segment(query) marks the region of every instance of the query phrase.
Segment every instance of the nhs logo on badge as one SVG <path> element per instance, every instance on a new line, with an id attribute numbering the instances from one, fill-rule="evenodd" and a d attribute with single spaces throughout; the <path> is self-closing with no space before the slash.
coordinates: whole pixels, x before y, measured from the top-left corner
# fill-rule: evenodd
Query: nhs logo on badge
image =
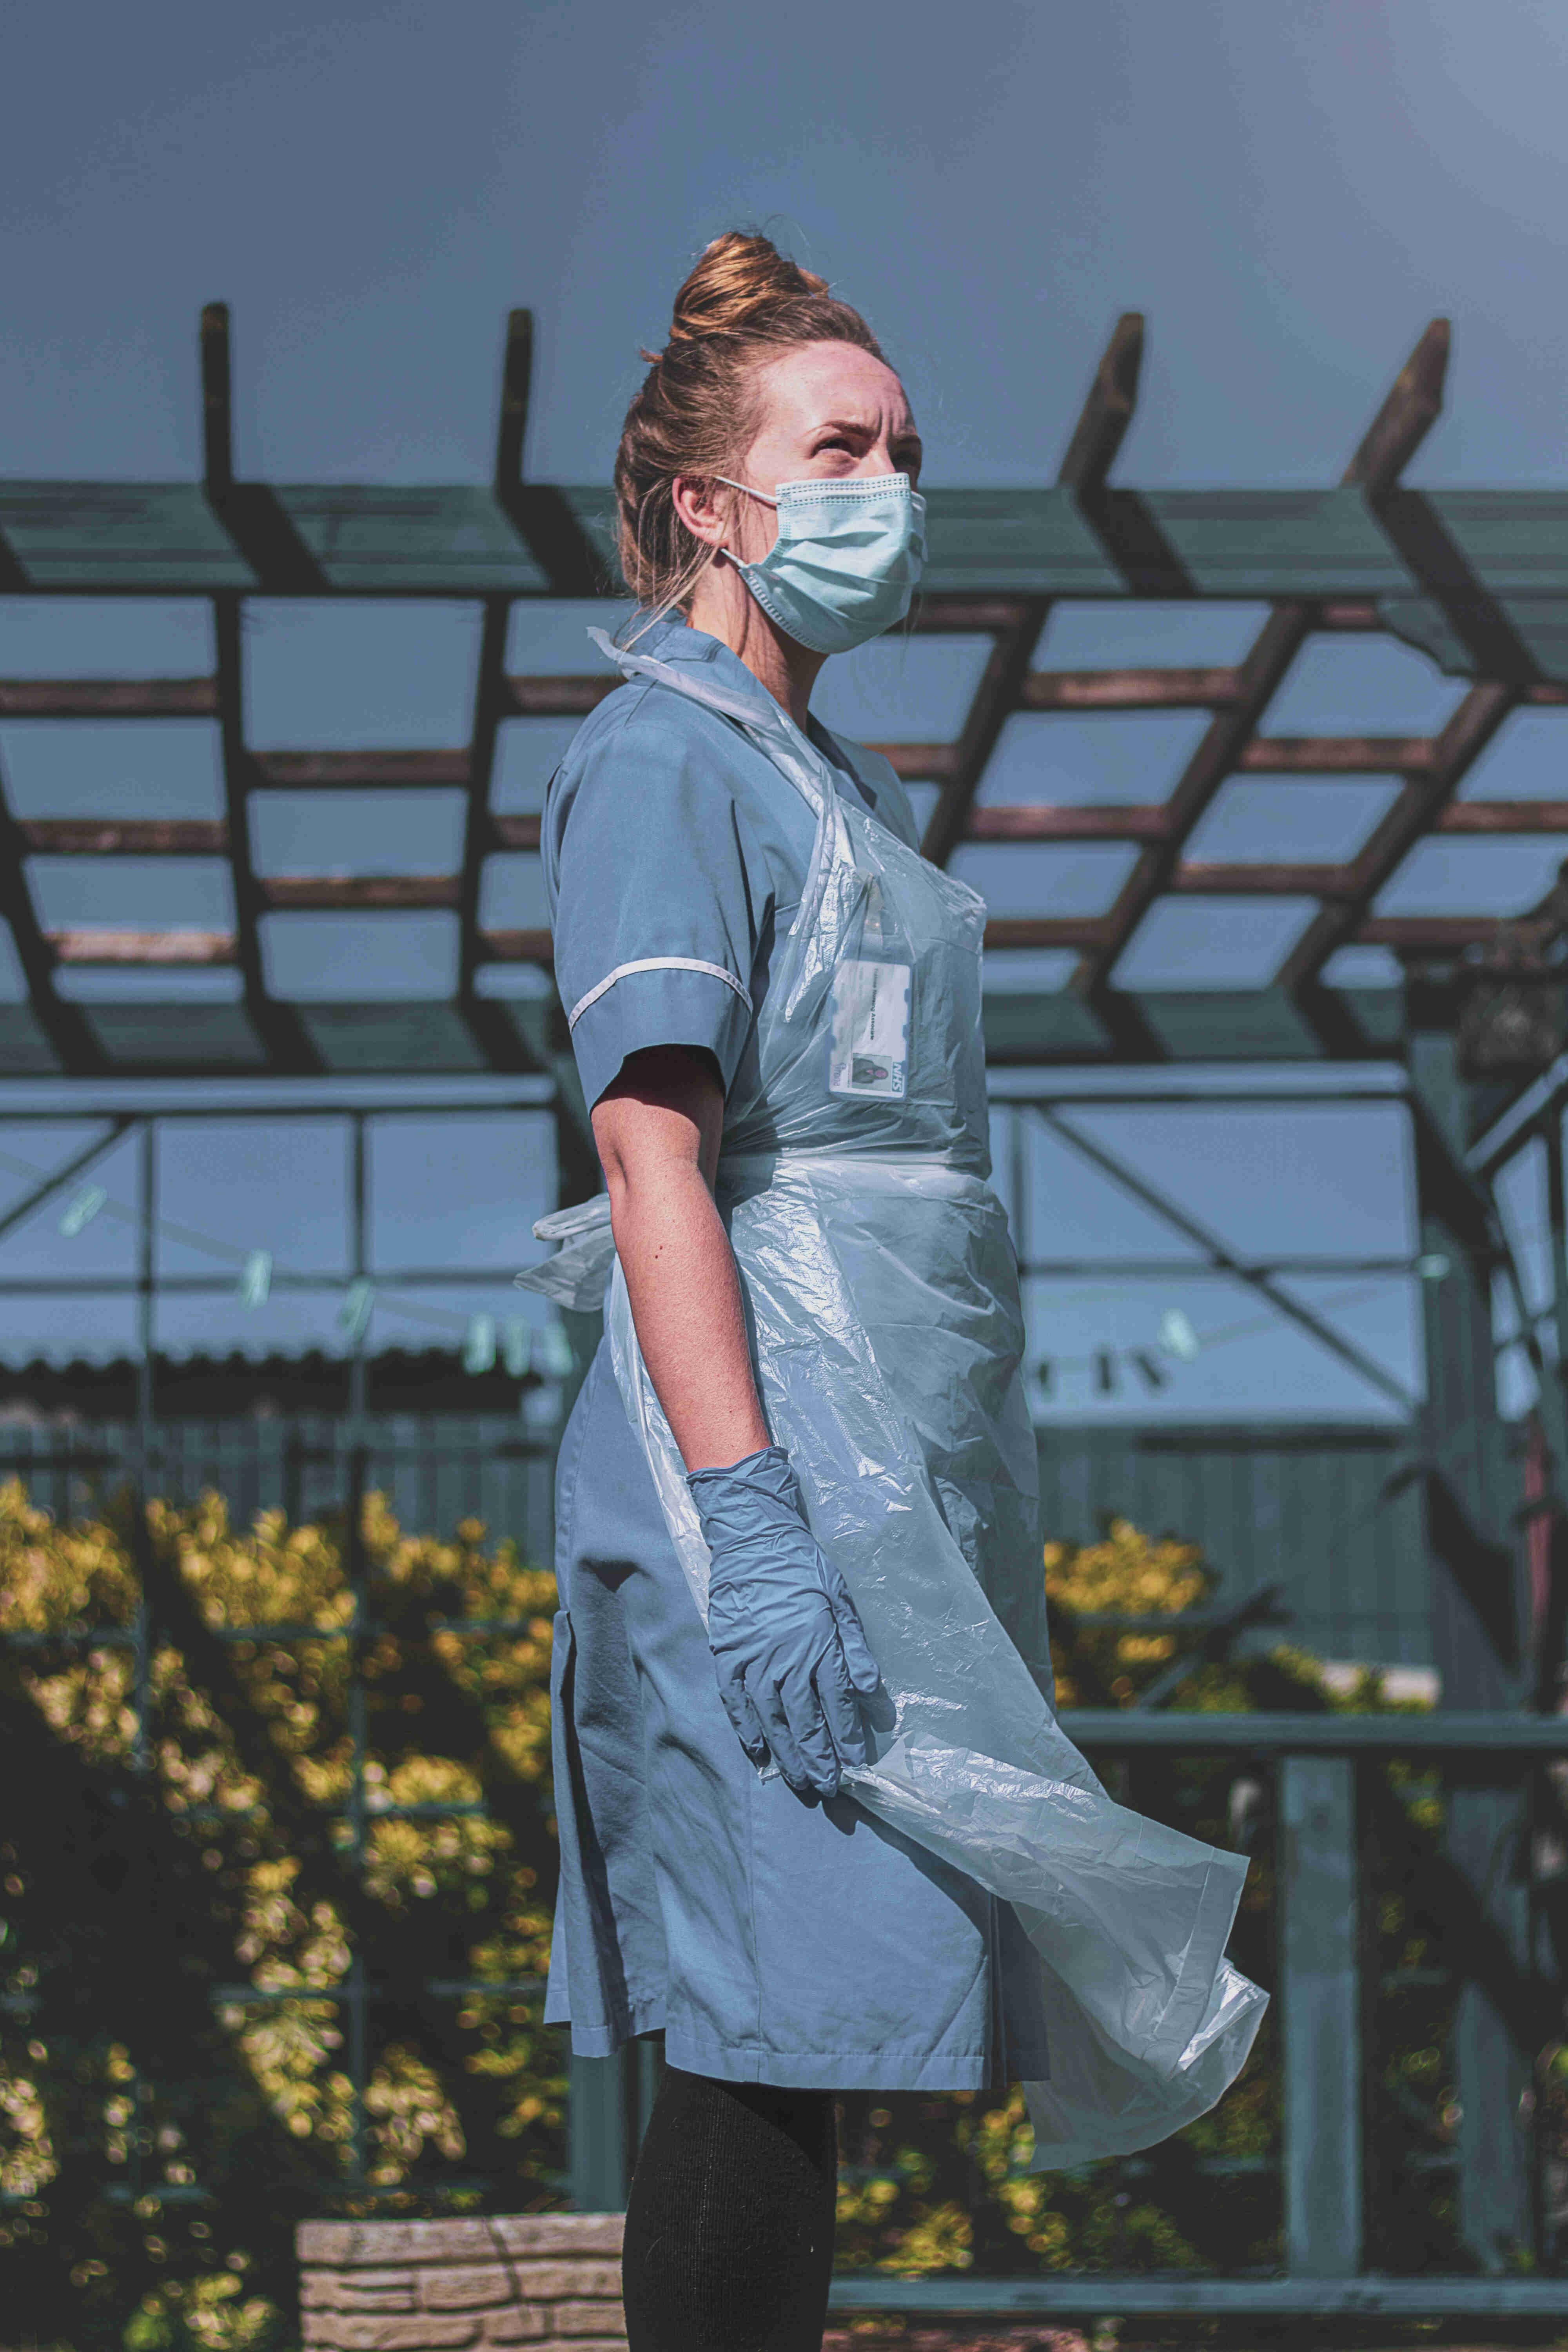
<path id="1" fill-rule="evenodd" d="M 907 963 L 848 959 L 837 967 L 832 988 L 829 1091 L 836 1095 L 901 1099 L 906 1091 L 910 1019 L 911 969 Z"/>

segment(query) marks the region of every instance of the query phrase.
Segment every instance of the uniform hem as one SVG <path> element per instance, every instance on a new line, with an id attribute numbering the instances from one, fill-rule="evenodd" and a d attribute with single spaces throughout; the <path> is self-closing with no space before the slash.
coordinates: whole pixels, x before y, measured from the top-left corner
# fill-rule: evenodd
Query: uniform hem
<path id="1" fill-rule="evenodd" d="M 720 2080 L 807 2089 L 961 2091 L 1003 2087 L 1012 2082 L 1047 2079 L 1048 2053 L 1009 2050 L 1006 2075 L 1000 2077 L 985 2049 L 939 2052 L 900 2050 L 789 2051 L 714 2043 L 667 2023 L 664 2001 L 634 2003 L 624 2024 L 586 2026 L 546 2014 L 546 2024 L 569 2025 L 574 2056 L 587 2058 L 612 2058 L 632 2039 L 663 2030 L 667 2062 L 681 2070 Z"/>
<path id="2" fill-rule="evenodd" d="M 999 2087 L 990 2054 L 983 2046 L 965 2051 L 821 2050 L 791 2051 L 712 2044 L 673 2027 L 666 2033 L 666 2061 L 679 2069 L 721 2080 L 806 2089 L 961 2091 Z M 1011 2059 L 1010 2063 L 1020 2070 L 1014 2079 L 1029 2079 L 1026 2058 Z"/>

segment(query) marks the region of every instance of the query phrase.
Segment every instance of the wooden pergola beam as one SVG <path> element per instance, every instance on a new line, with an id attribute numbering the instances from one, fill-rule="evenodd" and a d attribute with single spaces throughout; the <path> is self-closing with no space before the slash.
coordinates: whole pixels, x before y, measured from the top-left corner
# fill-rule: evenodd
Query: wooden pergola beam
<path id="1" fill-rule="evenodd" d="M 16 830 L 27 853 L 34 856 L 226 856 L 229 845 L 228 828 L 222 820 L 64 818 L 19 820 Z"/>
<path id="2" fill-rule="evenodd" d="M 1516 688 L 1491 682 L 1472 688 L 1432 744 L 1432 756 L 1425 772 L 1410 777 L 1354 860 L 1352 886 L 1336 905 L 1323 907 L 1281 964 L 1278 983 L 1290 990 L 1301 990 L 1316 981 L 1329 957 L 1352 936 L 1366 940 L 1364 919 L 1415 842 L 1431 831 L 1447 808 L 1464 776 L 1494 736 L 1519 698 Z"/>
<path id="3" fill-rule="evenodd" d="M 215 677 L 133 679 L 89 678 L 0 680 L 0 719 L 215 719 L 218 714 L 218 683 Z"/>
<path id="4" fill-rule="evenodd" d="M 987 805 L 972 810 L 965 837 L 971 841 L 1019 843 L 1152 841 L 1163 837 L 1168 820 L 1163 804 L 1107 803 L 1094 806 L 1063 805 Z"/>
<path id="5" fill-rule="evenodd" d="M 1018 708 L 1030 712 L 1109 713 L 1225 709 L 1233 704 L 1239 690 L 1239 673 L 1232 667 L 1131 667 L 1099 670 L 1033 671 L 1023 681 Z"/>
<path id="6" fill-rule="evenodd" d="M 169 954 L 178 962 L 238 964 L 248 1020 L 272 1066 L 321 1068 L 321 1057 L 295 1008 L 273 998 L 268 984 L 259 926 L 265 904 L 252 853 L 247 802 L 258 773 L 245 740 L 244 640 L 241 596 L 226 589 L 212 595 L 220 755 L 235 922 L 235 934 L 121 932 L 125 952 L 109 960 L 140 964 L 169 961 L 146 944 L 164 938 L 174 941 Z M 235 479 L 232 451 L 232 380 L 229 312 L 226 303 L 204 307 L 199 325 L 203 411 L 204 493 L 209 507 L 258 568 L 278 557 L 281 576 L 308 581 L 315 571 L 274 493 L 263 486 L 239 486 Z M 104 934 L 64 934 L 58 951 L 65 962 L 99 961 L 89 950 Z"/>
<path id="7" fill-rule="evenodd" d="M 459 875 L 438 876 L 263 877 L 259 887 L 268 910 L 361 912 L 461 910 L 464 882 Z"/>
<path id="8" fill-rule="evenodd" d="M 444 788 L 468 791 L 472 774 L 472 749 L 357 750 L 334 751 L 278 751 L 248 754 L 257 786 L 285 790 L 344 789 L 387 790 Z"/>
<path id="9" fill-rule="evenodd" d="M 1183 848 L 1226 778 L 1240 767 L 1265 711 L 1321 614 L 1320 606 L 1302 601 L 1278 602 L 1239 670 L 1237 694 L 1230 707 L 1216 713 L 1169 798 L 1170 824 L 1164 838 L 1147 846 L 1107 919 L 1104 940 L 1081 964 L 1073 982 L 1076 992 L 1091 999 L 1106 991 L 1116 961 L 1180 864 Z M 1448 348 L 1447 322 L 1435 320 L 1423 335 L 1351 459 L 1342 479 L 1372 499 L 1385 495 L 1438 415 Z"/>
<path id="10" fill-rule="evenodd" d="M 1237 773 L 1292 776 L 1338 776 L 1426 773 L 1431 770 L 1435 750 L 1431 739 L 1402 736 L 1355 736 L 1281 737 L 1256 736 L 1246 745 L 1237 762 Z"/>
<path id="11" fill-rule="evenodd" d="M 50 931 L 46 936 L 54 956 L 59 964 L 76 967 L 108 967 L 163 968 L 171 971 L 235 964 L 238 960 L 238 941 L 236 933 L 187 929 L 148 930 L 131 929 L 85 928 Z"/>
<path id="12" fill-rule="evenodd" d="M 1015 712 L 1051 601 L 1045 596 L 1021 596 L 1000 619 L 987 662 L 941 782 L 921 845 L 925 856 L 943 866 L 963 838 L 979 783 L 1007 719 Z M 1120 319 L 1101 358 L 1058 471 L 1058 483 L 1082 501 L 1092 500 L 1102 488 L 1134 412 L 1143 340 L 1142 314 L 1127 313 Z"/>
<path id="13" fill-rule="evenodd" d="M 624 682 L 618 674 L 599 675 L 508 676 L 503 682 L 506 699 L 505 716 L 547 718 L 584 718 Z"/>

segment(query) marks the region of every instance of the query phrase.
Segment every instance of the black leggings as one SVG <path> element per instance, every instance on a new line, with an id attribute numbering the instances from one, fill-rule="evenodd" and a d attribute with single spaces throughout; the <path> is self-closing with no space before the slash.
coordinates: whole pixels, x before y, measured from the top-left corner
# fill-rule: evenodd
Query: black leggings
<path id="1" fill-rule="evenodd" d="M 629 2352 L 820 2352 L 833 2256 L 837 2161 L 836 2116 L 832 2094 L 727 2083 L 667 2067 L 635 2170 L 626 2221 L 624 2282 Z"/>

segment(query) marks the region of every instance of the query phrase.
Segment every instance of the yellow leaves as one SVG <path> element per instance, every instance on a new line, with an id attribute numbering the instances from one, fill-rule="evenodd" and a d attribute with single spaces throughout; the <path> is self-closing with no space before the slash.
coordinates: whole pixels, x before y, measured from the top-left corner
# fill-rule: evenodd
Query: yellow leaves
<path id="1" fill-rule="evenodd" d="M 549 1670 L 555 1582 L 468 1519 L 449 1540 L 405 1534 L 382 1495 L 365 1497 L 361 1531 L 369 1620 L 357 1644 L 342 1637 L 356 1621 L 341 1524 L 293 1527 L 276 1510 L 237 1528 L 216 1493 L 187 1507 L 147 1506 L 147 1539 L 209 1628 L 258 1638 L 225 1641 L 226 1674 L 205 1690 L 167 1633 L 176 1612 L 163 1605 L 148 1674 L 147 1756 L 154 1786 L 196 1863 L 221 1883 L 240 1990 L 216 2019 L 285 2133 L 320 2150 L 319 2169 L 347 2166 L 355 2124 L 345 1986 L 353 1958 L 346 1919 L 366 1933 L 371 1977 L 382 1974 L 374 1926 L 422 1943 L 415 1970 L 509 1980 L 543 1976 L 552 1921 L 531 1889 L 553 1877 L 546 1809 L 510 1807 L 504 1825 L 482 1811 L 486 1780 L 548 1783 Z M 441 2076 L 485 2076 L 526 2181 L 551 2181 L 565 2094 L 558 2040 L 537 2024 L 537 1998 L 514 1990 L 473 2000 L 447 2060 L 397 2047 L 383 2049 L 364 2087 L 363 2150 L 374 2183 L 395 2187 L 414 2164 L 460 2158 L 463 2132 Z M 0 1486 L 0 1628 L 66 1631 L 134 1625 L 142 1596 L 124 1505 L 76 1525 L 58 1525 L 13 1480 Z M 128 1766 L 138 1746 L 136 1652 L 114 1643 L 25 1655 L 23 1683 L 45 1723 L 98 1763 Z M 205 2301 L 143 2310 L 128 2333 L 147 2352 L 165 2345 L 241 2352 L 278 2320 L 229 2281 Z M 47 2100 L 56 2096 L 47 2065 L 0 2060 L 0 2194 L 13 2182 L 28 2194 L 49 2176 Z M 132 2052 L 114 2046 L 89 2128 L 111 2163 L 127 2164 L 139 2124 Z M 364 1836 L 357 1859 L 351 1815 L 357 1768 L 363 1776 Z M 304 1637 L 268 1638 L 267 1625 L 310 1629 Z M 170 2181 L 191 2169 L 177 2151 Z"/>
<path id="2" fill-rule="evenodd" d="M 1053 1541 L 1044 1548 L 1047 1595 L 1059 1606 L 1076 1612 L 1110 1612 L 1137 1614 L 1174 1613 L 1194 1605 L 1208 1593 L 1214 1580 L 1198 1547 L 1172 1538 L 1151 1538 L 1124 1518 L 1112 1518 L 1101 1541 L 1083 1547 Z"/>
<path id="3" fill-rule="evenodd" d="M 32 2199 L 55 2178 L 58 2169 L 41 2088 L 31 2074 L 11 2071 L 0 2060 L 0 2193 L 9 2198 Z"/>
<path id="4" fill-rule="evenodd" d="M 1045 1584 L 1061 1635 L 1056 1684 L 1058 1706 L 1131 1703 L 1143 1681 L 1178 1653 L 1175 1637 L 1154 1632 L 1122 1632 L 1079 1621 L 1103 1614 L 1175 1617 L 1206 1599 L 1215 1584 L 1198 1547 L 1170 1537 L 1151 1538 L 1126 1518 L 1115 1517 L 1099 1542 L 1081 1546 L 1054 1540 L 1044 1547 Z"/>
<path id="5" fill-rule="evenodd" d="M 156 2352 L 176 2341 L 176 2321 L 202 2352 L 258 2352 L 274 2338 L 279 2318 L 278 2307 L 261 2296 L 244 2296 L 243 2281 L 231 2271 L 216 2271 L 162 2286 L 145 2296 L 124 2335 L 129 2352 Z"/>
<path id="6" fill-rule="evenodd" d="M 125 1625 L 134 1614 L 139 1590 L 125 1549 L 107 1526 L 94 1521 L 61 1528 L 47 1512 L 32 1505 L 19 1477 L 0 1481 L 0 1632 L 54 1630 L 81 1622 Z"/>
<path id="7" fill-rule="evenodd" d="M 389 2048 L 374 2070 L 366 2089 L 365 2108 L 379 2158 L 370 2166 L 370 2177 L 376 2185 L 395 2186 L 408 2168 L 417 2162 L 428 2144 L 449 2160 L 465 2154 L 465 2143 L 458 2118 L 434 2070 L 416 2053 L 398 2045 Z"/>

